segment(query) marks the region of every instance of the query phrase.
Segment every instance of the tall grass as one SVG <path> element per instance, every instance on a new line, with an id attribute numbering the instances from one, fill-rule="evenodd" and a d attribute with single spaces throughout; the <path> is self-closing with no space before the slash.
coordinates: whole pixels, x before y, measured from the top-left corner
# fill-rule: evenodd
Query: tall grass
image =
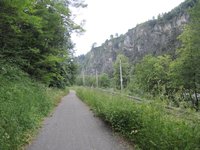
<path id="1" fill-rule="evenodd" d="M 164 106 L 159 104 L 151 103 L 136 103 L 118 95 L 118 96 L 109 95 L 98 91 L 81 88 L 77 89 L 77 95 L 90 106 L 97 115 L 101 117 L 112 126 L 114 130 L 120 132 L 134 143 L 138 145 L 142 149 L 156 149 L 160 150 L 177 149 L 187 149 L 189 150 L 200 149 L 200 121 L 188 120 L 184 118 L 166 112 Z"/>
<path id="2" fill-rule="evenodd" d="M 0 67 L 0 150 L 14 150 L 19 149 L 30 139 L 32 132 L 38 128 L 43 117 L 47 116 L 50 111 L 53 107 L 58 99 L 58 95 L 59 96 L 65 92 L 57 90 L 47 88 L 40 84 L 32 80 L 25 74 L 16 67 L 8 65 L 5 65 Z"/>

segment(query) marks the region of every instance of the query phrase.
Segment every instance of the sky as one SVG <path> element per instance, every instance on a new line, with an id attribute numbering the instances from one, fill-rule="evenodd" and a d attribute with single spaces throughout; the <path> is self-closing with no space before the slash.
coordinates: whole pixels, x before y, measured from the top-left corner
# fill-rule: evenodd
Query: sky
<path id="1" fill-rule="evenodd" d="M 136 25 L 152 19 L 153 17 L 157 17 L 161 13 L 168 12 L 185 0 L 85 0 L 85 3 L 88 5 L 87 8 L 73 10 L 74 15 L 76 13 L 75 22 L 80 23 L 82 20 L 86 21 L 83 27 L 86 31 L 81 35 L 72 34 L 72 39 L 75 44 L 75 56 L 78 56 L 82 54 L 85 54 L 90 51 L 93 43 L 97 43 L 97 47 L 98 46 L 105 42 L 106 39 L 110 39 L 110 35 L 114 35 L 118 32 L 118 35 L 126 33 L 130 29 L 134 28 Z"/>

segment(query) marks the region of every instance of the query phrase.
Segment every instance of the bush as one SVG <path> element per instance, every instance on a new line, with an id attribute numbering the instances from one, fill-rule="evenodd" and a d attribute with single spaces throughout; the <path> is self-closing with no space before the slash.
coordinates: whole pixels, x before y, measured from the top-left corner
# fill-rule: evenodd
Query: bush
<path id="1" fill-rule="evenodd" d="M 150 103 L 136 103 L 127 99 L 127 98 L 120 96 L 114 96 L 103 93 L 98 91 L 80 88 L 77 91 L 78 96 L 90 106 L 94 111 L 97 115 L 101 117 L 112 126 L 114 130 L 121 133 L 133 142 L 137 144 L 140 148 L 145 149 L 196 149 L 200 148 L 199 142 L 200 140 L 200 131 L 199 120 L 191 121 L 187 120 L 182 117 L 178 117 L 167 112 L 162 104 L 156 104 L 156 102 Z"/>

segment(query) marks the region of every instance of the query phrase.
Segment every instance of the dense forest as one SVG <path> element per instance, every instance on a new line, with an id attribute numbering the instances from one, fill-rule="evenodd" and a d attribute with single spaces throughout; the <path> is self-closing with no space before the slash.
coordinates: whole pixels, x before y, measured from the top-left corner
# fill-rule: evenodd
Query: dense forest
<path id="1" fill-rule="evenodd" d="M 49 86 L 60 87 L 64 87 L 67 85 L 71 85 L 74 81 L 74 76 L 76 72 L 76 66 L 73 61 L 73 44 L 71 40 L 71 34 L 74 32 L 81 32 L 84 30 L 73 21 L 71 16 L 72 14 L 68 6 L 83 7 L 85 5 L 77 1 L 73 1 L 57 0 L 53 1 L 49 0 L 0 0 L 0 30 L 1 34 L 0 39 L 0 45 L 1 49 L 0 54 L 1 66 L 6 63 L 13 64 L 17 65 L 19 67 L 25 72 L 29 74 L 31 78 L 33 78 Z M 6 69 L 1 68 L 1 72 Z"/>
<path id="2" fill-rule="evenodd" d="M 136 63 L 133 61 L 123 53 L 118 54 L 115 61 L 112 65 L 114 70 L 112 74 L 105 72 L 99 75 L 98 84 L 96 82 L 96 76 L 91 74 L 84 73 L 84 67 L 82 67 L 82 73 L 77 79 L 77 84 L 82 85 L 104 87 L 117 89 L 119 90 L 123 88 L 123 92 L 125 92 L 131 95 L 136 95 L 147 98 L 154 99 L 158 98 L 167 101 L 169 105 L 180 107 L 190 107 L 199 110 L 200 77 L 200 49 L 199 51 L 200 43 L 200 26 L 199 28 L 200 20 L 200 2 L 195 0 L 188 0 L 170 12 L 165 14 L 161 18 L 160 15 L 156 21 L 161 22 L 166 22 L 181 12 L 184 13 L 186 7 L 190 17 L 189 22 L 184 26 L 183 31 L 178 37 L 177 41 L 179 41 L 179 46 L 173 47 L 176 49 L 175 52 L 171 52 L 167 51 L 164 53 L 155 55 L 147 53 L 141 60 Z M 121 63 L 122 74 L 120 79 L 120 65 Z M 98 51 L 99 47 L 95 48 L 97 49 L 92 49 L 92 51 Z M 122 86 L 124 87 L 120 88 L 121 81 L 123 81 Z M 170 48 L 176 45 L 172 45 L 168 47 Z M 100 54 L 98 54 L 98 58 L 101 58 Z M 84 56 L 79 57 L 84 60 Z M 93 63 L 98 63 L 97 60 Z M 83 65 L 84 61 L 81 61 Z M 106 50 L 103 52 L 106 53 Z M 98 69 L 98 65 L 96 68 Z"/>

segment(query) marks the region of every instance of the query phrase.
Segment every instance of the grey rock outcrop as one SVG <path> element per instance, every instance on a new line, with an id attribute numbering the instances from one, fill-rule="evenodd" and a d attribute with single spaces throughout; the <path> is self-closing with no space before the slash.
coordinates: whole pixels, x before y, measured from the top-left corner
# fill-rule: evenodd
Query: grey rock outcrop
<path id="1" fill-rule="evenodd" d="M 189 16 L 187 12 L 188 8 L 192 7 L 196 2 L 196 0 L 187 0 L 179 6 L 174 9 L 170 12 L 163 15 L 157 19 L 151 20 L 138 25 L 135 28 L 127 30 L 129 31 L 123 35 L 107 40 L 99 47 L 93 47 L 90 52 L 83 56 L 78 57 L 78 61 L 80 65 L 80 70 L 84 69 L 86 74 L 94 74 L 96 69 L 100 73 L 106 72 L 104 73 L 112 74 L 113 70 L 113 64 L 115 61 L 118 54 L 123 54 L 128 57 L 131 63 L 134 64 L 141 60 L 145 55 L 149 54 L 156 55 L 169 54 L 174 55 L 177 48 L 180 44 L 177 38 L 182 32 L 184 25 L 189 22 Z"/>

